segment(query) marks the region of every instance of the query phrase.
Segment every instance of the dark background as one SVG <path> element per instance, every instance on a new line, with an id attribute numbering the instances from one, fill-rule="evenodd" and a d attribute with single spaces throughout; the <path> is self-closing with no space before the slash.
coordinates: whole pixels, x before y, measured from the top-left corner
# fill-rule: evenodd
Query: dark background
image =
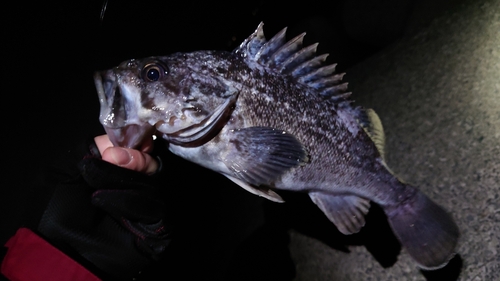
<path id="1" fill-rule="evenodd" d="M 450 1 L 435 1 L 434 10 L 419 14 L 421 19 L 411 18 L 414 14 L 414 0 L 392 1 L 310 1 L 298 4 L 261 1 L 243 1 L 230 5 L 212 1 L 123 1 L 109 0 L 103 18 L 100 18 L 104 1 L 88 1 L 18 2 L 9 8 L 5 7 L 2 13 L 2 33 L 3 133 L 1 213 L 1 244 L 22 224 L 19 218 L 23 215 L 25 192 L 39 169 L 50 163 L 57 153 L 71 148 L 81 140 L 104 132 L 98 121 L 99 105 L 92 77 L 94 71 L 112 67 L 126 59 L 206 49 L 231 50 L 252 33 L 261 21 L 265 22 L 264 29 L 267 39 L 287 25 L 289 38 L 306 31 L 305 44 L 319 42 L 318 53 L 330 53 L 328 63 L 337 62 L 339 71 L 344 71 L 397 40 L 404 34 L 413 31 L 435 15 Z M 225 189 L 228 184 L 222 177 L 214 176 L 193 165 L 183 163 L 184 174 L 200 173 L 211 189 L 219 189 L 211 193 L 206 184 L 202 190 L 194 181 L 177 177 L 171 181 L 193 190 L 193 196 L 199 193 L 212 203 L 194 201 L 192 208 L 184 207 L 183 211 L 217 205 L 236 209 L 251 206 L 247 210 L 264 208 L 268 223 L 279 221 L 283 231 L 292 226 L 300 229 L 300 219 L 293 225 L 286 219 L 309 211 L 319 218 L 319 224 L 334 232 L 317 210 L 301 195 L 289 195 L 291 203 L 287 207 L 271 205 L 235 186 Z M 268 229 L 254 234 L 254 241 L 274 241 L 270 238 L 278 232 Z M 282 266 L 290 273 L 282 276 L 284 280 L 293 276 L 293 265 L 285 258 Z M 257 242 L 248 242 L 245 247 L 263 249 L 267 246 Z M 276 251 L 286 257 L 286 242 Z M 248 203 L 221 203 L 236 198 Z M 193 239 L 204 239 L 204 232 L 191 235 Z M 356 241 L 338 243 L 370 243 L 358 237 Z M 253 225 L 258 229 L 262 224 L 259 217 Z M 216 229 L 222 230 L 223 223 L 218 220 Z M 246 224 L 245 219 L 231 221 Z M 241 231 L 247 235 L 255 229 Z M 241 257 L 241 264 L 250 262 Z M 277 235 L 276 240 L 283 241 L 282 236 Z M 349 73 L 345 79 L 349 81 Z"/>

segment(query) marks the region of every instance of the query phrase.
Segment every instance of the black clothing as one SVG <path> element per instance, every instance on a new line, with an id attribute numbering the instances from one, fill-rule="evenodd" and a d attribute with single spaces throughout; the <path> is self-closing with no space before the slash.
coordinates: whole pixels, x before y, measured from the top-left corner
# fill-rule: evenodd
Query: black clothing
<path id="1" fill-rule="evenodd" d="M 263 205 L 266 200 L 249 193 L 236 186 L 222 176 L 172 155 L 167 151 L 165 143 L 157 141 L 152 155 L 161 159 L 161 169 L 151 176 L 121 168 L 101 160 L 92 138 L 76 149 L 68 151 L 51 166 L 41 173 L 34 186 L 31 200 L 32 204 L 25 225 L 76 261 L 104 280 L 157 280 L 158 276 L 167 280 L 192 280 L 200 277 L 206 280 L 246 280 L 264 279 L 289 280 L 293 268 L 287 249 L 288 237 L 285 231 L 276 232 L 272 227 L 265 226 Z M 281 260 L 269 261 L 273 256 L 268 253 L 277 247 Z M 262 245 L 251 240 L 255 237 L 272 242 Z M 278 271 L 279 278 L 270 272 Z M 285 264 L 287 271 L 279 270 Z"/>

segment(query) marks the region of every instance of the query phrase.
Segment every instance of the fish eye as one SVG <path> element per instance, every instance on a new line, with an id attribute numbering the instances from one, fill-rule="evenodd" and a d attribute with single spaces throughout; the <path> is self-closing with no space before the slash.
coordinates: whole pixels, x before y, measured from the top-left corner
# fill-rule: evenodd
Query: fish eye
<path id="1" fill-rule="evenodd" d="M 152 82 L 160 80 L 163 76 L 167 74 L 167 70 L 166 67 L 161 64 L 154 62 L 156 63 L 150 63 L 144 66 L 142 72 L 142 76 L 143 80 L 147 81 Z"/>

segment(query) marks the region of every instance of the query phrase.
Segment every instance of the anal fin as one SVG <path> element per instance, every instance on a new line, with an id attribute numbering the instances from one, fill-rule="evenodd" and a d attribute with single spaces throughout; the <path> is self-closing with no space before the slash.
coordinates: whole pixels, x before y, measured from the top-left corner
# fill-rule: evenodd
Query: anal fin
<path id="1" fill-rule="evenodd" d="M 368 213 L 370 205 L 370 201 L 366 199 L 353 195 L 333 195 L 325 193 L 315 192 L 310 192 L 309 195 L 312 200 L 323 212 L 331 222 L 333 222 L 340 232 L 347 235 L 359 232 L 361 228 L 365 225 L 365 220 L 364 216 Z"/>

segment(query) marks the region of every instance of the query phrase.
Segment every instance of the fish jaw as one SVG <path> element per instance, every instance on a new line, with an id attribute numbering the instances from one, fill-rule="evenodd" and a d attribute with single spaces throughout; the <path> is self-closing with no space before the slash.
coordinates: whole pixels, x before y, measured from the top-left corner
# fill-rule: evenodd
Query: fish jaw
<path id="1" fill-rule="evenodd" d="M 94 76 L 94 80 L 98 94 L 100 105 L 100 114 L 99 119 L 112 143 L 115 146 L 139 149 L 143 149 L 151 145 L 152 136 L 156 128 L 147 122 L 143 121 L 139 118 L 137 109 L 130 110 L 134 103 L 130 101 L 137 95 L 137 90 L 123 85 L 119 85 L 117 75 L 111 70 L 96 73 Z"/>
<path id="2" fill-rule="evenodd" d="M 152 143 L 152 137 L 154 134 L 155 128 L 147 123 L 141 126 L 137 125 L 130 125 L 118 128 L 114 128 L 103 126 L 110 140 L 114 146 L 124 147 L 129 148 L 137 149 L 142 151 L 149 150 Z"/>

